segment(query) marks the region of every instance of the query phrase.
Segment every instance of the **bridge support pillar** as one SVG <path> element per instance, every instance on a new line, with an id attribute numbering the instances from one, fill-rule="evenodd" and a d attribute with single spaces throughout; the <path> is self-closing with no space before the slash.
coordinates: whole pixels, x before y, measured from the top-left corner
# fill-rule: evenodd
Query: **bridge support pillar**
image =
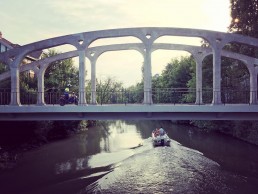
<path id="1" fill-rule="evenodd" d="M 46 71 L 42 71 L 42 70 L 38 72 L 38 77 L 37 75 L 38 81 L 37 85 L 38 84 L 37 102 L 37 105 L 45 105 L 44 96 L 44 72 Z"/>
<path id="2" fill-rule="evenodd" d="M 203 103 L 202 96 L 202 60 L 200 59 L 196 59 L 196 99 L 195 104 L 201 104 Z"/>
<path id="3" fill-rule="evenodd" d="M 153 103 L 152 98 L 152 80 L 151 63 L 151 49 L 148 47 L 147 46 L 146 51 L 144 58 L 144 104 L 151 104 Z"/>
<path id="4" fill-rule="evenodd" d="M 96 58 L 94 58 L 90 60 L 91 62 L 91 104 L 97 104 L 96 97 Z"/>
<path id="5" fill-rule="evenodd" d="M 251 90 L 250 93 L 250 102 L 248 103 L 253 104 L 255 104 L 253 105 L 257 104 L 257 90 Z"/>
<path id="6" fill-rule="evenodd" d="M 19 76 L 19 68 L 17 67 L 10 67 L 11 79 L 11 98 L 10 105 L 17 106 L 21 105 L 20 100 L 20 93 Z"/>
<path id="7" fill-rule="evenodd" d="M 213 98 L 212 103 L 213 105 L 217 105 L 222 103 L 221 100 L 221 49 L 219 45 L 219 41 L 217 41 L 215 47 L 214 49 L 213 47 Z"/>
<path id="8" fill-rule="evenodd" d="M 250 71 L 249 69 L 250 77 L 250 102 L 248 103 L 253 104 L 257 104 L 257 80 L 256 75 L 254 67 L 253 70 Z"/>
<path id="9" fill-rule="evenodd" d="M 86 91 L 85 87 L 86 77 L 86 73 L 85 56 L 85 52 L 84 50 L 80 50 L 79 53 L 79 104 L 80 106 L 87 105 L 86 98 Z"/>

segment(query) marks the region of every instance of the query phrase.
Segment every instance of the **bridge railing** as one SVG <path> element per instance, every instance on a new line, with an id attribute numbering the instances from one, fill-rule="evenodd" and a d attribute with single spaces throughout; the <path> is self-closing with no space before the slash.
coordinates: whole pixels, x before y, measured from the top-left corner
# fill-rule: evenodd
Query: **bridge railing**
<path id="1" fill-rule="evenodd" d="M 152 91 L 152 95 L 153 103 L 158 103 L 167 104 L 165 103 L 172 104 L 184 104 L 182 103 L 192 104 L 196 102 L 196 90 L 193 88 L 157 88 L 159 89 L 155 89 Z"/>
<path id="2" fill-rule="evenodd" d="M 11 90 L 9 89 L 1 88 L 0 91 L 0 105 L 8 105 L 10 104 L 11 94 Z"/>
<path id="3" fill-rule="evenodd" d="M 227 88 L 226 89 L 222 89 L 221 94 L 221 100 L 223 104 L 249 104 L 250 102 L 250 91 L 248 90 L 239 90 Z M 257 96 L 257 92 L 253 92 L 251 93 L 255 93 L 254 96 Z"/>
<path id="4" fill-rule="evenodd" d="M 172 104 L 194 104 L 197 102 L 201 102 L 205 104 L 210 104 L 212 101 L 213 96 L 213 92 L 212 89 L 203 89 L 202 91 L 198 90 L 197 92 L 195 88 L 160 88 L 152 91 L 152 95 L 153 103 L 158 103 L 167 104 L 165 103 Z"/>
<path id="5" fill-rule="evenodd" d="M 151 91 L 152 101 L 153 99 L 153 104 L 195 104 L 196 102 L 200 102 L 203 104 L 211 104 L 213 97 L 213 93 L 212 89 L 204 89 L 201 91 L 199 91 L 194 88 L 159 88 Z M 128 90 L 101 90 L 96 92 L 96 103 L 100 105 L 107 104 L 142 104 L 144 97 L 144 92 L 141 90 L 136 91 Z M 250 104 L 250 91 L 246 90 L 223 89 L 221 92 L 221 102 L 224 104 Z M 38 96 L 40 93 L 33 91 L 20 91 L 20 98 L 21 104 L 26 105 L 30 105 L 37 104 Z M 44 94 L 44 100 L 46 104 L 57 105 L 59 104 L 60 96 L 64 93 L 60 91 L 53 91 L 49 92 L 47 90 Z M 11 93 L 10 89 L 0 89 L 0 105 L 10 105 Z M 86 90 L 86 99 L 88 104 L 92 103 L 91 102 L 91 92 Z M 257 97 L 257 92 L 253 92 L 252 96 Z"/>
<path id="6" fill-rule="evenodd" d="M 138 104 L 143 103 L 144 96 L 144 92 L 139 90 L 135 91 L 125 90 L 118 90 L 100 91 L 102 90 L 98 91 L 97 90 L 96 95 L 97 103 L 102 105 L 103 104 Z"/>
<path id="7" fill-rule="evenodd" d="M 60 98 L 63 93 L 64 92 L 57 91 L 55 92 L 45 92 L 44 95 L 44 99 L 46 104 L 53 104 L 51 105 L 59 104 L 60 102 Z"/>

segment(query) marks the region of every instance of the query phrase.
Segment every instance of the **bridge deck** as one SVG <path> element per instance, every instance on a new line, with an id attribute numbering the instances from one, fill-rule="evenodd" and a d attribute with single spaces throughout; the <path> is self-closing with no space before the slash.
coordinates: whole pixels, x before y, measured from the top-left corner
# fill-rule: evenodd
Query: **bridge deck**
<path id="1" fill-rule="evenodd" d="M 215 105 L 201 105 L 171 104 L 146 105 L 136 104 L 114 104 L 110 105 L 89 105 L 83 106 L 69 105 L 63 106 L 55 105 L 37 106 L 33 105 L 13 106 L 0 106 L 0 120 L 115 120 L 119 119 L 130 120 L 258 120 L 258 105 L 239 104 L 235 105 L 231 104 Z"/>

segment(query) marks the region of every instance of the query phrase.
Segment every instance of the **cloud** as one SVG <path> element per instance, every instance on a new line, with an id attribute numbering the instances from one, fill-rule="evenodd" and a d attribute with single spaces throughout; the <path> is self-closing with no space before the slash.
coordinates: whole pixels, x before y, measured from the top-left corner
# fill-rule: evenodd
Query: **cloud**
<path id="1" fill-rule="evenodd" d="M 82 0 L 72 1 L 54 0 L 56 1 L 46 0 L 45 3 L 48 6 L 67 23 L 67 25 L 72 26 L 83 31 L 97 30 L 114 28 L 137 27 L 153 26 L 162 27 L 174 27 L 193 28 L 226 31 L 229 20 L 229 1 L 221 0 L 198 0 L 194 1 L 190 0 L 162 0 L 158 1 L 154 0 L 132 0 L 128 1 L 114 0 Z"/>
<path id="2" fill-rule="evenodd" d="M 85 31 L 105 29 L 113 25 L 115 26 L 118 23 L 123 23 L 123 14 L 119 8 L 120 1 L 111 0 L 107 1 L 99 0 L 77 0 L 76 3 L 74 1 L 70 1 L 56 0 L 55 1 L 47 0 L 46 2 L 49 7 L 53 10 L 55 10 L 58 15 L 62 15 L 63 19 L 70 25 L 74 26 L 78 28 L 80 26 L 84 27 Z"/>

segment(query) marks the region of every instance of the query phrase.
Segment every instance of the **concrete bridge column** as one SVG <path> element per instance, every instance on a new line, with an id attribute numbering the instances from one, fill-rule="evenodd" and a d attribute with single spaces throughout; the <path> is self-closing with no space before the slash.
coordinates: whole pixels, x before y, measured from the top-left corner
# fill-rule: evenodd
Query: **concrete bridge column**
<path id="1" fill-rule="evenodd" d="M 19 77 L 20 77 L 19 74 L 19 67 L 14 67 L 10 66 L 11 80 L 11 98 L 10 105 L 17 106 L 21 105 L 20 100 L 20 92 Z"/>
<path id="2" fill-rule="evenodd" d="M 37 105 L 45 105 L 44 96 L 44 74 L 45 70 L 43 71 L 39 71 L 38 74 L 37 79 L 38 77 L 38 83 L 37 81 L 38 87 L 37 101 Z"/>
<path id="3" fill-rule="evenodd" d="M 203 103 L 202 96 L 202 60 L 200 59 L 196 59 L 196 99 L 195 104 L 201 104 Z"/>
<path id="4" fill-rule="evenodd" d="M 257 104 L 257 76 L 255 72 L 255 69 L 254 69 L 250 71 L 249 69 L 250 77 L 250 104 Z"/>
<path id="5" fill-rule="evenodd" d="M 80 50 L 79 53 L 79 104 L 80 106 L 87 105 L 86 98 L 86 91 L 85 87 L 86 77 L 86 71 L 85 56 L 85 52 L 84 50 Z"/>
<path id="6" fill-rule="evenodd" d="M 97 104 L 96 97 L 96 58 L 90 58 L 91 64 L 91 104 Z"/>
<path id="7" fill-rule="evenodd" d="M 221 100 L 221 49 L 217 44 L 215 48 L 213 48 L 213 98 L 212 103 L 213 105 L 217 105 L 222 103 Z"/>
<path id="8" fill-rule="evenodd" d="M 153 103 L 152 98 L 152 80 L 151 63 L 151 51 L 150 47 L 147 47 L 145 52 L 144 61 L 144 104 L 151 104 Z"/>

